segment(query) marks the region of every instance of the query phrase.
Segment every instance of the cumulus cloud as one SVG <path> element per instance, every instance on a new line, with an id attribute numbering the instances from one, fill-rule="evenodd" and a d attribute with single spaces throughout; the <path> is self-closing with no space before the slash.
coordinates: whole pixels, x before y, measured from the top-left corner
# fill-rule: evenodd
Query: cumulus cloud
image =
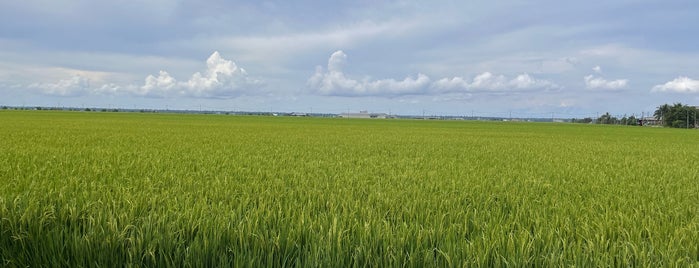
<path id="1" fill-rule="evenodd" d="M 313 76 L 309 78 L 308 85 L 319 94 L 326 95 L 349 96 L 366 96 L 377 95 L 392 96 L 418 94 L 423 94 L 427 88 L 430 82 L 430 78 L 422 73 L 414 77 L 407 77 L 402 80 L 389 79 L 373 80 L 367 78 L 360 80 L 349 78 L 343 73 L 343 67 L 347 59 L 347 55 L 340 50 L 333 53 L 328 60 L 327 69 L 319 66 Z"/>
<path id="2" fill-rule="evenodd" d="M 139 88 L 139 89 L 136 93 L 143 95 L 147 95 L 162 96 L 172 91 L 178 84 L 175 78 L 171 76 L 165 71 L 161 70 L 157 77 L 152 75 L 148 75 L 145 79 L 145 84 Z"/>
<path id="3" fill-rule="evenodd" d="M 261 86 L 262 82 L 256 79 L 250 78 L 248 74 L 244 69 L 239 67 L 232 61 L 225 59 L 216 50 L 207 60 L 207 69 L 203 72 L 195 72 L 188 81 L 179 82 L 166 71 L 160 71 L 158 76 L 149 75 L 145 79 L 144 85 L 137 89 L 135 93 L 141 95 L 159 97 L 178 95 L 194 97 L 217 98 L 228 98 L 236 96 L 244 90 L 257 88 Z"/>
<path id="4" fill-rule="evenodd" d="M 441 79 L 435 82 L 432 87 L 440 91 L 505 91 L 522 90 L 545 89 L 558 88 L 559 86 L 554 83 L 547 80 L 540 79 L 536 79 L 528 74 L 521 74 L 513 78 L 509 78 L 503 75 L 496 75 L 489 72 L 485 72 L 476 76 L 471 80 L 462 77 L 446 78 Z"/>
<path id="5" fill-rule="evenodd" d="M 521 74 L 513 78 L 509 78 L 503 75 L 496 75 L 489 72 L 485 72 L 478 75 L 471 80 L 462 77 L 444 78 L 433 81 L 426 75 L 420 73 L 413 77 L 407 77 L 402 80 L 389 79 L 373 80 L 367 78 L 360 80 L 348 78 L 342 70 L 347 60 L 347 55 L 342 51 L 336 51 L 329 58 L 327 68 L 317 67 L 316 72 L 308 80 L 308 85 L 316 92 L 323 95 L 350 96 L 389 96 L 462 93 L 480 91 L 518 91 L 525 90 L 559 88 L 556 84 L 546 80 L 536 79 L 528 74 Z"/>
<path id="6" fill-rule="evenodd" d="M 666 83 L 661 85 L 657 85 L 653 87 L 652 92 L 666 92 L 689 93 L 699 93 L 699 80 L 695 80 L 687 77 L 678 77 L 671 81 L 666 82 Z"/>
<path id="7" fill-rule="evenodd" d="M 262 81 L 250 77 L 246 71 L 238 66 L 232 61 L 223 58 L 218 52 L 214 52 L 206 61 L 207 67 L 204 71 L 194 73 L 187 81 L 179 81 L 166 71 L 161 71 L 157 75 L 147 75 L 142 85 L 109 83 L 103 79 L 104 75 L 99 76 L 93 75 L 88 76 L 77 74 L 68 79 L 64 79 L 54 83 L 34 83 L 26 87 L 39 90 L 42 94 L 62 96 L 99 95 L 131 95 L 153 97 L 177 97 L 175 96 L 210 98 L 230 98 L 235 97 L 248 90 L 258 88 L 264 85 Z"/>
<path id="8" fill-rule="evenodd" d="M 48 95 L 65 96 L 76 96 L 86 94 L 89 90 L 89 79 L 78 75 L 76 75 L 68 79 L 64 79 L 59 81 L 55 83 L 35 83 L 28 86 L 30 88 L 39 90 L 43 93 Z"/>
<path id="9" fill-rule="evenodd" d="M 600 89 L 617 90 L 622 89 L 627 87 L 628 83 L 628 79 L 607 80 L 601 77 L 597 77 L 593 75 L 588 75 L 584 77 L 585 84 L 587 89 Z"/>
<path id="10" fill-rule="evenodd" d="M 134 86 L 125 86 L 127 87 L 122 86 L 112 83 L 107 83 L 109 84 L 104 84 L 101 86 L 92 90 L 93 93 L 104 95 L 114 95 L 120 93 L 118 92 L 127 91 L 134 91 L 136 87 Z"/>

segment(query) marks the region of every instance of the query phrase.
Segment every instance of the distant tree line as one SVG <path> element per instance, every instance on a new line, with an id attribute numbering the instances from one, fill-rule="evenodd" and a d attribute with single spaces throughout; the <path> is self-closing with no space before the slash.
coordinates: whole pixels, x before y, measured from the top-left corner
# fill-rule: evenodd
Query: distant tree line
<path id="1" fill-rule="evenodd" d="M 699 110 L 695 107 L 690 106 L 679 103 L 676 103 L 672 105 L 664 104 L 658 107 L 654 114 L 654 116 L 656 119 L 661 121 L 664 126 L 678 128 L 694 128 L 697 123 L 697 118 L 699 118 Z"/>
<path id="2" fill-rule="evenodd" d="M 608 112 L 597 118 L 596 123 L 599 124 L 612 124 L 629 125 L 633 126 L 640 125 L 639 119 L 634 116 L 633 115 L 628 117 L 625 115 L 620 119 L 611 115 Z"/>
<path id="3" fill-rule="evenodd" d="M 639 119 L 632 115 L 628 117 L 625 115 L 620 119 L 611 115 L 607 112 L 596 119 L 596 120 L 590 117 L 585 118 L 581 119 L 573 119 L 572 122 L 575 123 L 584 123 L 609 124 L 624 125 L 628 125 L 635 126 L 640 124 Z"/>
<path id="4" fill-rule="evenodd" d="M 658 106 L 656 111 L 654 113 L 654 119 L 660 122 L 654 122 L 654 124 L 662 124 L 663 126 L 677 128 L 694 128 L 699 126 L 697 121 L 699 118 L 699 107 L 688 106 L 681 103 L 676 103 L 672 105 L 665 104 Z M 572 119 L 572 123 L 586 123 L 607 124 L 630 125 L 644 125 L 646 123 L 644 118 L 637 118 L 633 115 L 628 117 L 625 115 L 621 118 L 616 117 L 607 112 L 595 119 L 589 117 L 581 119 Z"/>

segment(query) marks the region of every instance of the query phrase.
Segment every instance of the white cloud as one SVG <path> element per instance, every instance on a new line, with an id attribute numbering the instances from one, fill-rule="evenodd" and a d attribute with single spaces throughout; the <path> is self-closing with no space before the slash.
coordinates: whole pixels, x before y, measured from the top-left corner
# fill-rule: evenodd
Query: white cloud
<path id="1" fill-rule="evenodd" d="M 592 68 L 592 70 L 596 73 L 601 74 L 602 72 L 602 68 L 598 65 Z"/>
<path id="2" fill-rule="evenodd" d="M 104 84 L 98 88 L 93 89 L 92 92 L 103 95 L 115 95 L 122 91 L 135 91 L 135 86 L 122 87 L 122 86 L 112 83 L 107 83 L 109 84 Z"/>
<path id="3" fill-rule="evenodd" d="M 455 77 L 450 79 L 448 78 L 443 78 L 437 81 L 432 84 L 432 87 L 440 91 L 455 91 L 459 89 L 468 89 L 468 88 L 470 84 L 468 81 L 461 77 Z"/>
<path id="4" fill-rule="evenodd" d="M 145 79 L 145 83 L 138 92 L 143 95 L 161 95 L 165 94 L 170 91 L 177 86 L 177 81 L 165 71 L 161 70 L 158 76 L 148 75 Z"/>
<path id="5" fill-rule="evenodd" d="M 38 89 L 43 93 L 48 95 L 67 96 L 75 96 L 82 95 L 88 92 L 89 88 L 89 79 L 81 76 L 76 75 L 68 79 L 64 79 L 59 81 L 55 83 L 35 83 L 28 86 L 29 88 Z"/>
<path id="6" fill-rule="evenodd" d="M 106 75 L 96 72 L 78 72 L 68 79 L 64 79 L 54 83 L 34 83 L 26 87 L 40 90 L 42 94 L 63 96 L 96 95 L 117 95 L 121 94 L 154 97 L 172 97 L 177 96 L 211 98 L 229 98 L 237 96 L 244 92 L 261 87 L 263 83 L 259 80 L 249 77 L 246 71 L 238 66 L 232 61 L 222 58 L 218 52 L 214 52 L 207 60 L 207 67 L 205 71 L 195 73 L 186 81 L 180 82 L 166 71 L 161 70 L 157 76 L 150 75 L 146 77 L 143 85 L 123 84 L 116 84 L 105 81 Z M 91 87 L 90 83 L 95 84 Z"/>
<path id="7" fill-rule="evenodd" d="M 502 91 L 525 90 L 559 88 L 556 84 L 546 80 L 536 79 L 528 74 L 521 74 L 513 78 L 509 78 L 503 75 L 497 75 L 487 72 L 479 74 L 470 81 L 462 77 L 444 78 L 433 82 L 428 76 L 420 73 L 414 77 L 407 77 L 402 80 L 389 79 L 371 80 L 367 78 L 360 80 L 349 78 L 343 73 L 343 68 L 348 56 L 342 51 L 335 51 L 328 60 L 327 70 L 322 67 L 317 67 L 315 74 L 308 81 L 308 85 L 318 93 L 325 95 L 352 96 L 365 96 L 369 95 L 378 96 L 416 95 L 435 94 L 442 94 L 458 92 L 487 91 Z"/>
<path id="8" fill-rule="evenodd" d="M 239 67 L 232 61 L 222 58 L 217 50 L 207 60 L 207 69 L 203 72 L 195 72 L 188 81 L 183 82 L 179 82 L 165 71 L 160 71 L 158 77 L 150 75 L 146 77 L 144 85 L 134 92 L 140 95 L 159 97 L 178 95 L 194 97 L 217 98 L 228 98 L 233 97 L 239 94 L 244 90 L 257 88 L 263 85 L 261 81 L 249 77 L 247 73 L 244 69 Z"/>
<path id="9" fill-rule="evenodd" d="M 386 96 L 408 95 L 415 94 L 424 94 L 430 82 L 430 78 L 423 74 L 419 74 L 415 77 L 407 77 L 400 81 L 393 79 L 370 80 L 366 78 L 361 81 L 346 77 L 342 68 L 348 56 L 340 50 L 333 53 L 328 61 L 327 70 L 318 66 L 314 75 L 308 81 L 308 85 L 319 94 L 326 95 L 349 96 L 368 96 L 373 95 L 377 96 L 381 95 Z"/>
<path id="10" fill-rule="evenodd" d="M 489 72 L 485 72 L 476 76 L 470 81 L 461 77 L 444 78 L 437 81 L 431 86 L 440 91 L 502 91 L 525 90 L 558 88 L 559 86 L 554 83 L 547 80 L 537 79 L 534 78 L 528 74 L 521 74 L 511 79 L 503 75 L 496 75 Z"/>
<path id="11" fill-rule="evenodd" d="M 331 56 L 328 61 L 328 71 L 331 72 L 342 72 L 342 69 L 347 59 L 347 55 L 342 51 L 340 50 L 335 52 L 334 52 Z"/>
<path id="12" fill-rule="evenodd" d="M 559 86 L 547 80 L 536 79 L 527 74 L 520 74 L 509 82 L 510 86 L 518 89 L 537 89 L 546 88 L 544 89 L 556 88 Z"/>
<path id="13" fill-rule="evenodd" d="M 699 93 L 699 80 L 695 80 L 687 77 L 678 77 L 673 80 L 661 85 L 657 85 L 653 87 L 652 92 L 668 92 L 689 93 Z"/>
<path id="14" fill-rule="evenodd" d="M 469 86 L 470 88 L 481 89 L 487 89 L 491 90 L 498 89 L 502 89 L 506 87 L 507 81 L 504 75 L 494 75 L 489 72 L 485 72 L 476 76 L 473 81 Z"/>
<path id="15" fill-rule="evenodd" d="M 591 89 L 602 89 L 617 90 L 622 89 L 627 87 L 628 83 L 628 79 L 607 80 L 603 78 L 592 75 L 588 75 L 584 77 L 586 88 Z"/>

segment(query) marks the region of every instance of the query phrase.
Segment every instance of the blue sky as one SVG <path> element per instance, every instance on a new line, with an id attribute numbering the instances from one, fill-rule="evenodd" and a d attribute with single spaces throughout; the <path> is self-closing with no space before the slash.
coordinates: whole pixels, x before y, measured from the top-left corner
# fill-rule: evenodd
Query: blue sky
<path id="1" fill-rule="evenodd" d="M 699 106 L 699 2 L 693 1 L 382 1 L 178 1 L 0 0 L 0 105 L 198 109 L 337 113 L 362 110 L 408 114 L 462 115 L 536 117 L 585 117 L 607 112 L 617 115 L 649 113 L 660 104 L 678 102 Z"/>

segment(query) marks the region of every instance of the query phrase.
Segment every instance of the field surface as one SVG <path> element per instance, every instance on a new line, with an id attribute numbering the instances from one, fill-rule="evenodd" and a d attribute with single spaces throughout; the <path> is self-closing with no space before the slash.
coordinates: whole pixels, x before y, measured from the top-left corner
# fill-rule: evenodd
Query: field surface
<path id="1" fill-rule="evenodd" d="M 253 267 L 284 266 L 316 267 L 391 266 L 528 266 L 537 267 L 574 266 L 584 267 L 633 266 L 699 266 L 699 131 L 675 129 L 541 123 L 397 120 L 365 120 L 164 114 L 1 111 L 0 122 L 0 266 L 17 267 L 141 266 L 152 267 L 220 266 Z"/>

